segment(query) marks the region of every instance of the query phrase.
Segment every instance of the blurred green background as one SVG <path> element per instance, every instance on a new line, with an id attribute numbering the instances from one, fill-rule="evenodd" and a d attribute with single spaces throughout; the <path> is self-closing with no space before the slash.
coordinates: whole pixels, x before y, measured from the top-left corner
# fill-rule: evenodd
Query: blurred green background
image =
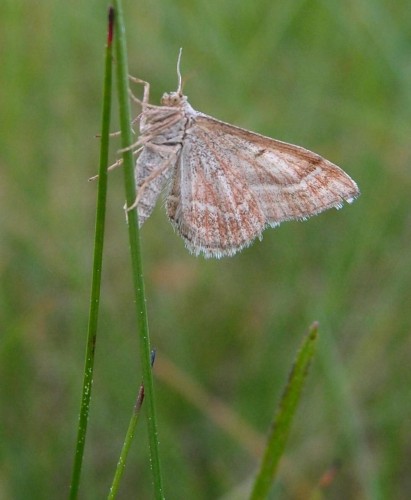
<path id="1" fill-rule="evenodd" d="M 182 71 L 186 79 L 185 92 L 194 108 L 228 122 L 312 149 L 344 168 L 358 182 L 363 195 L 351 206 L 323 214 L 308 221 L 286 223 L 234 258 L 211 262 L 188 254 L 159 205 L 141 232 L 152 342 L 159 354 L 156 383 L 160 445 L 167 499 L 238 498 L 259 463 L 255 452 L 268 429 L 298 345 L 312 320 L 320 321 L 320 344 L 290 438 L 272 498 L 389 499 L 409 498 L 411 490 L 411 291 L 410 219 L 411 10 L 406 0 L 307 1 L 143 0 L 124 3 L 131 74 L 152 82 L 152 103 L 158 103 L 163 91 L 176 90 L 176 61 L 179 47 L 183 47 Z M 0 267 L 1 273 L 0 336 L 0 499 L 66 498 L 69 485 L 79 409 L 91 273 L 96 185 L 86 180 L 97 172 L 105 37 L 106 2 L 37 2 L 2 0 L 0 8 L 1 83 L 0 90 Z M 94 387 L 80 498 L 97 499 L 106 497 L 141 377 L 124 213 L 123 178 L 121 168 L 110 175 L 102 301 Z M 145 421 L 140 422 L 119 498 L 152 498 Z M 235 438 L 215 422 L 223 410 L 205 396 L 216 398 L 246 422 Z M 337 460 L 340 465 L 330 486 L 321 488 L 328 473 Z M 203 409 L 194 406 L 186 391 L 192 388 Z M 184 382 L 176 378 L 176 369 L 184 371 Z M 115 105 L 113 129 L 119 128 Z M 119 143 L 113 139 L 112 161 Z"/>

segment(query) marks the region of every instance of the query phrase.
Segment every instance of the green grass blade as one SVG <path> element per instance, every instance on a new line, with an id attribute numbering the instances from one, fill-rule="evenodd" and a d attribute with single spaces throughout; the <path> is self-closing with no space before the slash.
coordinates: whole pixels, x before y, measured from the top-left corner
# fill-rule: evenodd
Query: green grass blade
<path id="1" fill-rule="evenodd" d="M 120 484 L 124 471 L 127 458 L 132 441 L 134 437 L 136 427 L 138 423 L 144 398 L 145 393 L 143 384 L 141 384 L 138 393 L 135 404 L 126 435 L 120 455 L 113 480 L 108 497 L 108 500 L 114 500 L 117 496 Z M 154 364 L 155 354 L 153 350 L 152 354 L 151 363 Z"/>
<path id="2" fill-rule="evenodd" d="M 128 428 L 124 442 L 117 465 L 115 473 L 108 497 L 108 500 L 114 500 L 117 496 L 121 480 L 124 472 L 126 461 L 131 444 L 134 437 L 136 427 L 139 419 L 141 407 L 144 399 L 144 385 L 141 384 Z"/>
<path id="3" fill-rule="evenodd" d="M 135 302 L 140 345 L 140 352 L 142 368 L 142 374 L 145 394 L 150 454 L 150 462 L 152 470 L 155 498 L 160 499 L 164 498 L 160 465 L 153 381 L 151 366 L 151 353 L 146 306 L 145 291 L 141 258 L 137 210 L 128 212 L 128 228 L 132 266 L 132 276 L 135 294 Z M 131 116 L 129 104 L 128 85 L 128 71 L 125 32 L 121 1 L 117 0 L 114 2 L 116 13 L 116 62 L 122 147 L 126 148 L 133 143 L 131 131 Z M 134 174 L 134 159 L 131 151 L 125 151 L 123 154 L 125 186 L 127 206 L 131 206 L 135 202 L 136 192 Z"/>
<path id="4" fill-rule="evenodd" d="M 303 385 L 306 378 L 311 361 L 315 351 L 316 342 L 318 337 L 318 324 L 314 323 L 311 327 L 298 353 L 287 384 L 284 391 L 276 414 L 274 419 L 261 465 L 256 478 L 250 498 L 252 500 L 266 499 L 273 483 L 280 459 L 283 453 L 295 412 L 300 398 Z"/>
<path id="5" fill-rule="evenodd" d="M 98 318 L 100 296 L 105 220 L 107 189 L 107 177 L 111 104 L 112 76 L 112 50 L 113 10 L 109 9 L 109 14 L 107 43 L 105 55 L 105 75 L 104 79 L 100 158 L 95 231 L 93 266 L 89 313 L 86 353 L 84 370 L 83 387 L 78 427 L 76 448 L 70 490 L 70 498 L 75 499 L 78 495 L 86 435 L 91 397 Z"/>

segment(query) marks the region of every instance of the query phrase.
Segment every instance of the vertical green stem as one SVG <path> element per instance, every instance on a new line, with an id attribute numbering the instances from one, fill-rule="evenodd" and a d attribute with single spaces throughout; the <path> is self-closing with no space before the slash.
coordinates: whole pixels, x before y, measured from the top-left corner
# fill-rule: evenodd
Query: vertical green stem
<path id="1" fill-rule="evenodd" d="M 155 494 L 156 499 L 164 499 L 160 466 L 153 380 L 151 366 L 151 354 L 143 275 L 141 257 L 137 210 L 133 210 L 128 213 L 128 227 L 132 267 L 132 276 L 134 287 L 142 369 L 142 373 L 145 395 L 145 406 L 147 417 L 151 464 Z M 116 16 L 116 61 L 118 93 L 122 147 L 126 148 L 133 143 L 131 131 L 131 116 L 129 104 L 128 85 L 128 72 L 125 33 L 121 0 L 115 0 Z M 131 151 L 125 151 L 123 154 L 125 186 L 127 206 L 131 206 L 135 202 L 136 192 L 134 174 L 134 159 Z"/>
<path id="2" fill-rule="evenodd" d="M 102 127 L 101 132 L 100 161 L 95 231 L 94 253 L 92 279 L 86 352 L 84 371 L 82 396 L 78 427 L 77 440 L 69 498 L 74 500 L 78 495 L 88 420 L 91 397 L 97 330 L 100 294 L 103 252 L 107 187 L 107 174 L 109 142 L 112 78 L 112 44 L 114 12 L 110 7 L 109 12 L 107 43 L 105 57 L 105 74 L 103 96 Z"/>

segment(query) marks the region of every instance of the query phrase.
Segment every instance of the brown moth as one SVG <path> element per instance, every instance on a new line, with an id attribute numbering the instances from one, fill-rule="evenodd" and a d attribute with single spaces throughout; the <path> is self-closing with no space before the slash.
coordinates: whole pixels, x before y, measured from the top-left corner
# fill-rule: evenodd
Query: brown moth
<path id="1" fill-rule="evenodd" d="M 266 227 L 274 227 L 285 221 L 295 219 L 303 220 L 332 207 L 341 208 L 344 201 L 351 203 L 360 193 L 356 184 L 342 169 L 309 150 L 277 140 L 225 123 L 193 109 L 182 92 L 182 82 L 180 70 L 181 49 L 176 67 L 179 81 L 177 91 L 163 94 L 160 106 L 149 104 L 149 83 L 136 79 L 132 80 L 144 84 L 143 101 L 134 98 L 141 106 L 139 140 L 131 147 L 139 154 L 136 165 L 137 200 L 130 209 L 137 207 L 140 227 L 151 214 L 161 192 L 165 190 L 167 214 L 174 227 L 184 240 L 189 251 L 196 255 L 219 258 L 233 255 L 259 238 Z"/>

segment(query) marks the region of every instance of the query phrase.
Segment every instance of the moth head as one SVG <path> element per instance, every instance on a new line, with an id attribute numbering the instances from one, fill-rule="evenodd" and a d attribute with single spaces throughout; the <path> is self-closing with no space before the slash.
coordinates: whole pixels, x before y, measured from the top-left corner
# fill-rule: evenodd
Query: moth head
<path id="1" fill-rule="evenodd" d="M 179 106 L 182 102 L 186 101 L 186 97 L 179 91 L 174 91 L 176 92 L 164 93 L 161 99 L 161 104 L 165 106 L 175 107 Z"/>

